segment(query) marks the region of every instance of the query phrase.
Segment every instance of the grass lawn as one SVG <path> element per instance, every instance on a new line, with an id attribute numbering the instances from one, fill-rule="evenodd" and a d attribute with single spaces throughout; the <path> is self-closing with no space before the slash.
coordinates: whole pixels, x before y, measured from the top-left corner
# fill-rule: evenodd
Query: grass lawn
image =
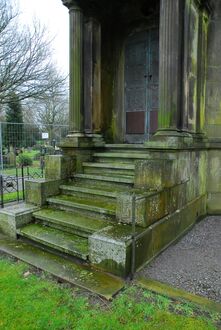
<path id="1" fill-rule="evenodd" d="M 98 297 L 66 284 L 59 284 L 44 273 L 37 270 L 19 261 L 0 255 L 0 328 L 5 330 L 48 329 L 56 330 L 73 329 L 83 330 L 87 329 L 94 330 L 125 330 L 147 329 L 168 330 L 172 329 L 183 330 L 202 330 L 217 329 L 220 315 L 200 310 L 193 306 L 168 299 L 162 296 L 153 294 L 136 286 L 130 285 L 111 302 L 107 302 Z"/>

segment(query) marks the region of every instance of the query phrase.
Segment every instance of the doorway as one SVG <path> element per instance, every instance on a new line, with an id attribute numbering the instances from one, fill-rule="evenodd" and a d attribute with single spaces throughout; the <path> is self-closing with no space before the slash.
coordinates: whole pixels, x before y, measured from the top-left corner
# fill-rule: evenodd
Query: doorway
<path id="1" fill-rule="evenodd" d="M 137 32 L 128 37 L 125 47 L 125 100 L 124 104 L 125 118 L 125 139 L 127 143 L 142 143 L 150 138 L 151 135 L 157 130 L 158 116 L 158 100 L 159 78 L 159 33 L 158 29 L 154 28 L 145 31 Z"/>

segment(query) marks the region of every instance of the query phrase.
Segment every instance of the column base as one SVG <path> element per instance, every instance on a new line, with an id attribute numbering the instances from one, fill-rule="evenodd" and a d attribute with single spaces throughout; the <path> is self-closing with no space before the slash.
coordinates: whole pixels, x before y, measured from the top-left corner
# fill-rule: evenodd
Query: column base
<path id="1" fill-rule="evenodd" d="M 69 133 L 66 138 L 63 139 L 59 145 L 59 146 L 61 149 L 70 148 L 80 148 L 87 149 L 104 147 L 105 146 L 105 142 L 101 134 L 78 133 Z"/>
<path id="2" fill-rule="evenodd" d="M 147 146 L 151 148 L 156 148 L 177 149 L 191 148 L 200 147 L 204 147 L 208 141 L 206 135 L 202 133 L 193 133 L 185 131 L 177 130 L 169 130 L 165 129 L 165 130 L 161 129 L 163 130 L 159 130 L 152 136 L 151 140 L 144 143 Z"/>

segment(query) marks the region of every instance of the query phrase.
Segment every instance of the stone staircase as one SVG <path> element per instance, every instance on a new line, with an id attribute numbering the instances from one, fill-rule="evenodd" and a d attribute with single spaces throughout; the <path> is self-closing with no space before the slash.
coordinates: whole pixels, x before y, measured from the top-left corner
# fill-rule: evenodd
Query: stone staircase
<path id="1" fill-rule="evenodd" d="M 17 231 L 19 239 L 41 248 L 44 250 L 69 257 L 74 257 L 84 261 L 90 262 L 88 240 L 89 236 L 109 226 L 115 227 L 119 226 L 116 219 L 116 204 L 117 198 L 120 193 L 125 193 L 132 189 L 134 185 L 134 179 L 135 161 L 142 159 L 146 157 L 141 147 L 132 146 L 126 150 L 123 146 L 109 145 L 104 152 L 94 153 L 92 162 L 87 162 L 83 163 L 83 173 L 77 173 L 73 179 L 60 186 L 60 194 L 47 199 L 47 206 L 38 211 L 33 213 L 33 222 L 24 226 Z M 130 236 L 132 226 L 123 224 L 123 232 Z"/>

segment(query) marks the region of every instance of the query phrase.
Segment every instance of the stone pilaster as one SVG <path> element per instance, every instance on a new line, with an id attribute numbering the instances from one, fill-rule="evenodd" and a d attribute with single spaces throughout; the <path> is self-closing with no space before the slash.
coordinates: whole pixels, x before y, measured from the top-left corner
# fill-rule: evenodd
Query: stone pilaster
<path id="1" fill-rule="evenodd" d="M 158 122 L 159 130 L 179 130 L 181 124 L 180 122 L 181 114 L 180 116 L 182 101 L 182 52 L 183 30 L 183 17 L 184 13 L 183 9 L 184 5 L 184 0 L 161 0 L 160 17 L 160 68 L 159 83 L 160 81 L 159 90 L 159 120 Z"/>

